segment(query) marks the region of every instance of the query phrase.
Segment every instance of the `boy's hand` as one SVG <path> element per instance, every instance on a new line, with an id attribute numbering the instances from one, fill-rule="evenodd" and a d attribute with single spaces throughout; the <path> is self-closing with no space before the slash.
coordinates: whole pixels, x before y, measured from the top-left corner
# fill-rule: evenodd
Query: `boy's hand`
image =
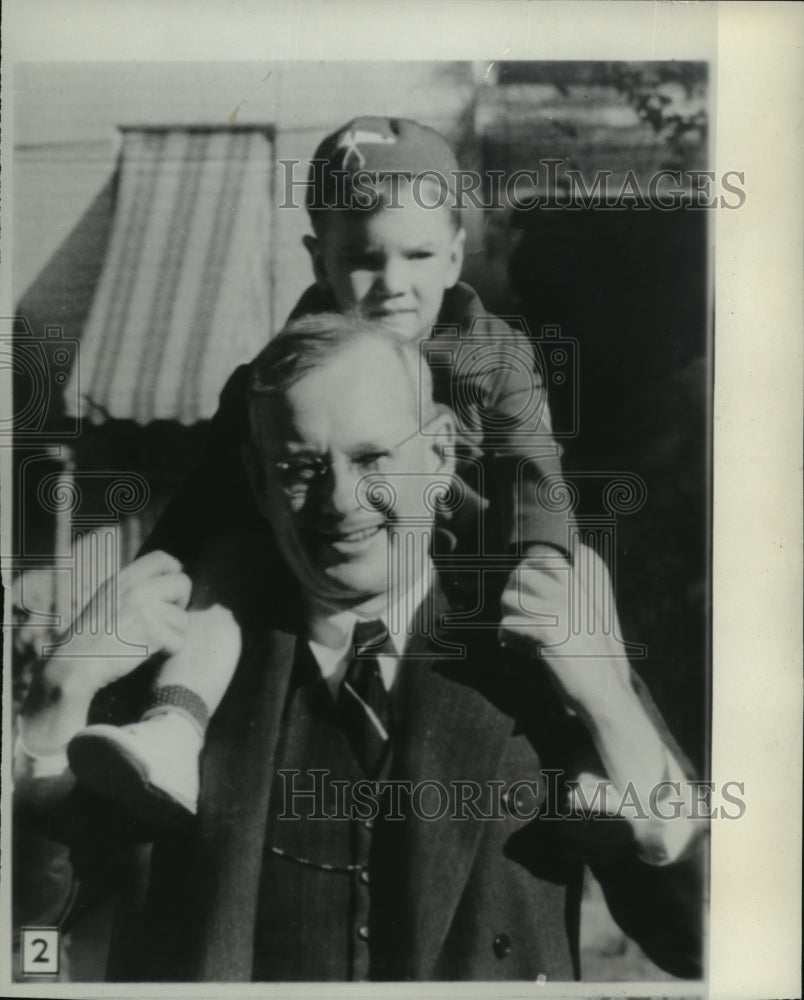
<path id="1" fill-rule="evenodd" d="M 620 630 L 610 577 L 604 562 L 592 549 L 582 545 L 576 549 L 573 565 L 555 549 L 548 546 L 534 546 L 510 577 L 501 599 L 502 614 L 500 637 L 502 643 L 532 644 L 533 655 L 541 655 L 553 678 L 572 708 L 599 707 L 613 680 L 624 681 L 629 675 L 628 660 L 619 637 Z"/>

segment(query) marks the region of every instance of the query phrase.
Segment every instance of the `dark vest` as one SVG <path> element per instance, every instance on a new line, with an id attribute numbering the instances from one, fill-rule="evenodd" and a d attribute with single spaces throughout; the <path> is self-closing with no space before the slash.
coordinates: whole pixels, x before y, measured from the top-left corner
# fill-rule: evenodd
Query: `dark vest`
<path id="1" fill-rule="evenodd" d="M 369 781 L 340 726 L 335 702 L 306 644 L 300 643 L 277 749 L 274 781 L 266 832 L 255 937 L 254 981 L 340 981 L 397 978 L 393 964 L 399 941 L 400 866 L 394 861 L 402 848 L 403 822 L 389 818 L 386 798 L 375 796 L 376 781 Z M 393 776 L 390 759 L 379 780 Z"/>

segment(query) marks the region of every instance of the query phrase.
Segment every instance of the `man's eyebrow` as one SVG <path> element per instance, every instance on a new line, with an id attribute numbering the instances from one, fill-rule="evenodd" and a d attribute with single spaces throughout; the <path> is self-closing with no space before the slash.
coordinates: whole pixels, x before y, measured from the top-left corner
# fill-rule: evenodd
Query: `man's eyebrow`
<path id="1" fill-rule="evenodd" d="M 352 455 L 360 453 L 371 452 L 390 451 L 390 447 L 386 444 L 382 444 L 374 440 L 369 440 L 367 441 L 359 442 L 351 446 L 349 450 Z"/>
<path id="2" fill-rule="evenodd" d="M 286 441 L 279 443 L 278 451 L 284 456 L 299 457 L 320 457 L 322 452 L 311 446 L 301 442 Z"/>

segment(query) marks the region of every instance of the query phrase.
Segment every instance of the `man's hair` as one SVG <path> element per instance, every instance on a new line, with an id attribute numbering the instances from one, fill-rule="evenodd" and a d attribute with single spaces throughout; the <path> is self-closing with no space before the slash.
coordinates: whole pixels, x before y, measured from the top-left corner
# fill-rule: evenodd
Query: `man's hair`
<path id="1" fill-rule="evenodd" d="M 385 344 L 398 359 L 408 381 L 416 409 L 429 417 L 433 407 L 433 384 L 428 365 L 420 363 L 421 353 L 418 341 L 412 341 L 385 327 L 381 321 L 372 321 L 352 314 L 316 313 L 292 320 L 271 340 L 252 363 L 248 394 L 250 414 L 258 399 L 281 399 L 291 387 L 312 371 L 321 369 L 344 351 L 365 341 Z"/>

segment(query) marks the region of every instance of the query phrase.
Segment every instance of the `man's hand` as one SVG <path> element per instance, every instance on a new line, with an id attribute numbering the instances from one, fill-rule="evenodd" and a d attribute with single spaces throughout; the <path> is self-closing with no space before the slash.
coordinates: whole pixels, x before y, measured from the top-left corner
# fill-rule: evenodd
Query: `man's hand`
<path id="1" fill-rule="evenodd" d="M 502 614 L 500 637 L 502 644 L 529 644 L 535 656 L 541 656 L 563 696 L 573 709 L 592 709 L 606 699 L 612 680 L 621 682 L 629 676 L 628 660 L 619 637 L 620 630 L 610 577 L 604 562 L 592 549 L 582 545 L 577 548 L 572 566 L 554 547 L 534 545 L 509 579 L 501 599 Z"/>
<path id="2" fill-rule="evenodd" d="M 601 558 L 590 548 L 579 545 L 571 565 L 557 551 L 546 546 L 533 547 L 509 580 L 502 599 L 501 642 L 527 642 L 541 657 L 567 705 L 586 723 L 607 775 L 579 774 L 578 784 L 585 800 L 594 802 L 601 782 L 610 779 L 618 803 L 628 794 L 642 805 L 638 815 L 626 814 L 643 857 L 656 865 L 679 857 L 696 830 L 684 815 L 671 823 L 652 813 L 650 806 L 656 791 L 670 778 L 683 782 L 683 770 L 673 757 L 631 683 L 630 668 L 622 642 L 609 573 Z"/>
<path id="3" fill-rule="evenodd" d="M 137 560 L 102 584 L 82 611 L 73 627 L 74 632 L 65 651 L 72 658 L 86 657 L 85 670 L 96 690 L 124 676 L 155 653 L 176 654 L 182 646 L 188 622 L 186 608 L 191 594 L 191 581 L 183 572 L 179 561 L 163 551 L 153 551 Z"/>
<path id="4" fill-rule="evenodd" d="M 155 551 L 139 559 L 101 585 L 78 617 L 68 640 L 36 672 L 23 714 L 26 747 L 34 754 L 56 754 L 86 722 L 89 706 L 96 692 L 129 673 L 151 656 L 160 652 L 175 654 L 181 647 L 187 624 L 187 606 L 192 585 L 176 559 L 162 551 Z"/>

